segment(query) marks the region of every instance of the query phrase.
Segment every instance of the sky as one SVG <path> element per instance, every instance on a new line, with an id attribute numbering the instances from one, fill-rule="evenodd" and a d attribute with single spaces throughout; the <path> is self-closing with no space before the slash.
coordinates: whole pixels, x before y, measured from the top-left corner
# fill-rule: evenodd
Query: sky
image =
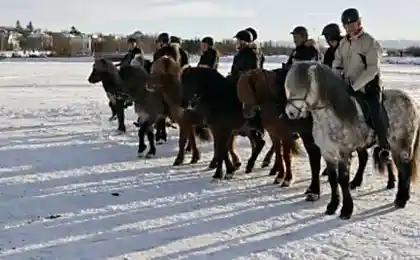
<path id="1" fill-rule="evenodd" d="M 341 12 L 345 9 L 351 7 L 357 8 L 361 14 L 366 31 L 381 40 L 396 40 L 401 39 L 420 40 L 420 16 L 417 12 L 420 8 L 420 0 L 401 0 L 397 1 L 385 0 L 354 0 L 350 1 L 322 0 L 315 1 L 311 0 L 187 0 L 72 0 L 65 1 L 55 0 L 0 0 L 0 26 L 13 26 L 18 19 L 23 26 L 30 20 L 38 28 L 61 31 L 73 25 L 83 32 L 90 33 L 100 32 L 107 33 L 129 34 L 137 30 L 149 33 L 167 32 L 171 34 L 185 38 L 212 36 L 216 39 L 231 38 L 238 30 L 251 26 L 258 30 L 260 40 L 291 40 L 290 32 L 294 26 L 302 25 L 307 27 L 312 37 L 318 37 L 326 24 L 332 22 L 340 22 Z"/>

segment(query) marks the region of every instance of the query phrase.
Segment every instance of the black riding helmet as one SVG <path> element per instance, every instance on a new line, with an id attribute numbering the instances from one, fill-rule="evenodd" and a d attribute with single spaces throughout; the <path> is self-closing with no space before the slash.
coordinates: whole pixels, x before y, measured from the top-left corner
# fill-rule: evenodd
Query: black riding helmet
<path id="1" fill-rule="evenodd" d="M 322 31 L 322 35 L 328 40 L 339 40 L 341 36 L 340 36 L 341 34 L 339 25 L 335 23 L 330 23 L 325 26 Z"/>
<path id="2" fill-rule="evenodd" d="M 251 27 L 249 27 L 244 30 L 248 31 L 252 36 L 252 41 L 253 41 L 257 40 L 258 36 L 258 35 L 255 29 Z"/>
<path id="3" fill-rule="evenodd" d="M 308 36 L 308 30 L 303 26 L 298 26 L 293 29 L 293 30 L 290 34 L 294 35 L 297 34 L 303 36 L 307 38 Z"/>
<path id="4" fill-rule="evenodd" d="M 207 44 L 211 47 L 214 45 L 214 41 L 212 37 L 206 36 L 208 37 L 204 37 L 201 41 L 202 43 L 206 43 Z"/>
<path id="5" fill-rule="evenodd" d="M 345 10 L 344 10 L 341 17 L 342 24 L 344 25 L 358 21 L 360 18 L 360 16 L 358 10 L 354 8 L 349 8 Z"/>
<path id="6" fill-rule="evenodd" d="M 246 41 L 244 42 L 251 43 L 252 41 L 252 36 L 250 32 L 246 30 L 242 30 L 238 32 L 237 32 L 235 36 L 233 37 L 239 40 Z"/>
<path id="7" fill-rule="evenodd" d="M 175 36 L 171 36 L 170 38 L 170 42 L 172 43 L 176 43 L 181 44 L 181 40 L 180 37 Z"/>
<path id="8" fill-rule="evenodd" d="M 131 43 L 132 44 L 137 43 L 137 39 L 135 37 L 132 36 L 128 37 L 127 42 L 127 43 Z"/>
<path id="9" fill-rule="evenodd" d="M 168 33 L 164 32 L 164 33 L 159 34 L 157 38 L 156 42 L 160 42 L 166 44 L 168 44 L 170 42 L 170 38 Z"/>

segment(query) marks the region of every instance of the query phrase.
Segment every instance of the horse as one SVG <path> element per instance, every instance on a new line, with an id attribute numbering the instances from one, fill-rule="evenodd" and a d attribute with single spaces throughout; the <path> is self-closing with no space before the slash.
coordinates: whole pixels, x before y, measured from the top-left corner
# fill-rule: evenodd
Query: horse
<path id="1" fill-rule="evenodd" d="M 270 135 L 282 134 L 287 130 L 302 132 L 300 129 L 294 130 L 292 126 L 294 121 L 288 120 L 284 117 L 278 118 L 279 111 L 284 111 L 286 104 L 286 98 L 284 88 L 285 71 L 278 69 L 272 71 L 261 69 L 255 69 L 241 76 L 237 84 L 238 90 L 238 96 L 244 104 L 244 117 L 251 117 L 255 114 L 257 110 L 261 110 L 264 124 L 268 132 L 275 131 Z M 368 160 L 368 154 L 367 149 L 357 149 L 359 166 L 353 179 L 350 183 L 350 189 L 354 189 L 361 186 L 363 180 L 363 176 Z M 391 163 L 387 163 L 388 175 L 388 181 L 385 189 L 393 189 L 395 186 L 395 178 Z M 286 175 L 285 180 L 289 179 L 293 179 L 289 156 L 287 153 L 282 156 L 286 167 Z M 328 175 L 327 169 L 325 169 L 322 175 Z M 285 153 L 285 148 L 283 145 L 283 153 Z M 311 134 L 311 131 L 305 134 Z M 278 88 L 281 88 L 280 93 Z M 276 177 L 275 182 L 278 182 Z"/>
<path id="2" fill-rule="evenodd" d="M 118 96 L 121 86 L 120 87 L 121 82 L 118 76 L 118 69 L 111 63 L 102 58 L 94 61 L 91 72 L 88 78 L 88 83 L 95 84 L 99 82 L 102 82 L 103 87 L 109 100 L 109 104 L 112 114 L 108 121 L 112 121 L 116 114 L 118 120 L 118 126 L 117 130 L 121 133 L 126 132 L 125 121 L 124 117 L 125 101 L 124 99 Z"/>
<path id="3" fill-rule="evenodd" d="M 290 119 L 305 118 L 310 112 L 314 118 L 313 133 L 315 141 L 320 148 L 322 155 L 327 163 L 329 184 L 331 188 L 331 198 L 325 213 L 329 215 L 335 214 L 340 200 L 338 189 L 338 184 L 342 191 L 342 206 L 339 218 L 345 220 L 351 218 L 353 211 L 353 201 L 349 187 L 349 167 L 352 153 L 359 148 L 365 149 L 377 144 L 376 136 L 371 126 L 369 107 L 365 100 L 348 92 L 349 84 L 327 66 L 314 62 L 298 62 L 291 67 L 287 75 L 285 85 L 287 96 L 286 114 Z M 389 136 L 392 158 L 398 171 L 398 189 L 394 203 L 395 208 L 404 208 L 410 198 L 410 187 L 417 177 L 420 127 L 420 117 L 415 103 L 404 91 L 393 89 L 385 89 L 382 94 L 382 106 L 387 115 L 389 124 Z M 374 157 L 376 169 L 383 173 L 385 162 L 379 159 L 378 153 Z M 374 153 L 380 151 L 375 148 Z"/>
<path id="4" fill-rule="evenodd" d="M 146 86 L 146 90 L 153 93 L 157 93 L 167 106 L 168 107 L 162 106 L 166 111 L 174 121 L 178 123 L 180 129 L 179 134 L 179 139 L 178 143 L 179 147 L 178 153 L 173 164 L 175 167 L 184 163 L 185 151 L 187 140 L 189 141 L 192 155 L 190 163 L 193 164 L 198 162 L 200 158 L 200 153 L 197 147 L 195 136 L 197 135 L 200 140 L 206 142 L 211 140 L 211 135 L 209 129 L 202 127 L 202 119 L 195 113 L 184 108 L 181 99 L 181 87 L 180 78 L 182 73 L 182 69 L 178 63 L 172 57 L 166 56 L 162 56 L 152 63 L 150 78 Z"/>
<path id="5" fill-rule="evenodd" d="M 182 86 L 182 95 L 189 108 L 204 116 L 206 122 L 210 127 L 214 136 L 214 156 L 209 168 L 217 168 L 212 179 L 231 179 L 236 171 L 241 165 L 241 161 L 234 148 L 235 135 L 246 133 L 252 145 L 252 154 L 248 161 L 246 168 L 246 173 L 252 172 L 255 162 L 265 143 L 261 135 L 256 134 L 256 131 L 250 131 L 242 127 L 247 123 L 242 114 L 242 106 L 237 96 L 236 89 L 236 82 L 234 79 L 225 77 L 216 70 L 210 68 L 196 67 L 187 67 L 181 77 Z M 226 168 L 225 176 L 222 169 L 224 161 Z M 232 158 L 233 165 L 229 158 L 229 152 Z M 268 160 L 272 159 L 269 156 Z"/>

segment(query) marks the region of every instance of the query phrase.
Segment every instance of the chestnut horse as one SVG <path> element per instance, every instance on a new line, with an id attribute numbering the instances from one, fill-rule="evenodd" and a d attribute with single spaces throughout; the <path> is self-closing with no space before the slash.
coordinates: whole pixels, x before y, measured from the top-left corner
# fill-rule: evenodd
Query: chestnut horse
<path id="1" fill-rule="evenodd" d="M 149 81 L 146 86 L 146 90 L 150 92 L 156 92 L 162 95 L 160 96 L 166 104 L 169 111 L 166 111 L 174 121 L 178 124 L 180 129 L 178 142 L 179 148 L 177 156 L 173 164 L 175 166 L 183 164 L 184 160 L 187 141 L 189 141 L 192 154 L 191 164 L 198 162 L 200 158 L 200 155 L 195 138 L 196 134 L 201 141 L 211 141 L 210 129 L 201 127 L 203 120 L 195 113 L 184 108 L 182 103 L 180 78 L 182 73 L 182 69 L 177 62 L 168 56 L 163 56 L 155 61 L 152 65 Z"/>
<path id="2" fill-rule="evenodd" d="M 255 69 L 241 76 L 237 84 L 238 92 L 238 96 L 244 104 L 243 109 L 244 117 L 251 118 L 255 116 L 258 111 L 260 111 L 264 126 L 270 132 L 270 137 L 274 139 L 273 143 L 277 144 L 276 157 L 276 161 L 278 172 L 277 176 L 281 179 L 284 175 L 283 171 L 282 160 L 284 159 L 286 163 L 286 175 L 282 185 L 290 185 L 290 181 L 293 180 L 293 174 L 291 168 L 291 154 L 294 150 L 294 142 L 296 138 L 292 133 L 298 133 L 302 140 L 308 155 L 311 169 L 312 178 L 310 186 L 306 191 L 306 200 L 311 201 L 318 200 L 320 195 L 320 179 L 321 155 L 319 147 L 315 143 L 312 134 L 312 127 L 313 123 L 311 115 L 304 119 L 296 120 L 290 120 L 283 116 L 278 116 L 283 114 L 286 104 L 286 95 L 284 85 L 284 81 L 286 77 L 286 71 L 281 69 L 270 71 L 263 69 Z M 286 148 L 282 157 L 280 147 Z"/>
<path id="3" fill-rule="evenodd" d="M 243 103 L 243 114 L 245 118 L 253 118 L 257 113 L 256 109 L 259 110 L 263 126 L 267 131 L 272 141 L 275 153 L 275 163 L 270 171 L 270 175 L 276 175 L 274 182 L 276 184 L 281 184 L 281 187 L 288 187 L 293 183 L 294 177 L 292 173 L 292 161 L 293 155 L 299 155 L 299 146 L 296 139 L 293 134 L 294 130 L 290 124 L 290 120 L 285 117 L 278 118 L 279 110 L 283 108 L 278 104 L 277 89 L 275 85 L 270 82 L 270 78 L 276 75 L 269 74 L 264 70 L 253 70 L 246 73 L 242 74 L 237 83 L 237 92 L 239 100 Z M 282 165 L 284 160 L 285 169 Z"/>

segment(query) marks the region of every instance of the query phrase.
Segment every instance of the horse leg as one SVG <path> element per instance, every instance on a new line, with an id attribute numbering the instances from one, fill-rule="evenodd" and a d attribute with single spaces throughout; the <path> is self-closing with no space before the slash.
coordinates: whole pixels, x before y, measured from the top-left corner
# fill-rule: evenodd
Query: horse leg
<path id="1" fill-rule="evenodd" d="M 240 160 L 239 156 L 236 151 L 235 146 L 235 142 L 236 136 L 232 134 L 229 140 L 229 153 L 232 159 L 233 164 L 236 170 L 240 168 L 242 164 L 241 160 Z"/>
<path id="2" fill-rule="evenodd" d="M 178 145 L 178 153 L 176 158 L 173 164 L 173 166 L 178 166 L 182 164 L 183 164 L 185 156 L 185 148 L 187 140 L 190 134 L 190 131 L 188 127 L 185 127 L 185 125 L 181 123 L 180 124 L 179 138 Z"/>
<path id="3" fill-rule="evenodd" d="M 210 163 L 209 164 L 208 169 L 216 169 L 217 167 L 216 150 L 217 152 L 216 141 L 216 137 L 215 137 L 217 132 L 212 128 L 211 127 L 211 131 L 213 136 L 213 157 Z"/>
<path id="4" fill-rule="evenodd" d="M 416 173 L 412 173 L 413 166 L 412 168 L 412 164 L 417 162 L 412 162 L 417 159 L 416 158 L 412 158 L 410 162 L 408 162 L 402 158 L 398 157 L 394 158 L 394 162 L 397 167 L 398 171 L 398 188 L 395 201 L 394 202 L 395 208 L 405 208 L 406 204 L 410 198 L 411 175 Z"/>
<path id="5" fill-rule="evenodd" d="M 352 215 L 354 206 L 352 197 L 350 192 L 349 185 L 349 173 L 351 158 L 351 154 L 345 156 L 343 161 L 339 162 L 338 167 L 338 182 L 341 188 L 343 200 L 342 202 L 342 206 L 340 214 L 340 219 L 345 220 L 350 219 Z"/>
<path id="6" fill-rule="evenodd" d="M 109 118 L 108 120 L 110 121 L 114 121 L 115 120 L 117 116 L 117 112 L 114 104 L 113 104 L 110 100 L 108 104 L 111 110 L 112 114 Z"/>
<path id="7" fill-rule="evenodd" d="M 263 160 L 261 167 L 264 168 L 268 167 L 270 165 L 272 158 L 274 154 L 274 145 L 272 144 L 269 150 L 266 154 Z"/>
<path id="8" fill-rule="evenodd" d="M 124 107 L 124 100 L 120 99 L 119 98 L 116 102 L 115 107 L 117 113 L 118 123 L 118 131 L 122 132 L 126 132 L 125 122 Z"/>
<path id="9" fill-rule="evenodd" d="M 144 156 L 143 155 L 143 154 L 147 147 L 144 139 L 145 135 L 148 130 L 148 122 L 143 122 L 145 123 L 141 124 L 139 129 L 138 130 L 138 136 L 139 140 L 138 147 L 137 155 L 139 158 Z"/>
<path id="10" fill-rule="evenodd" d="M 387 165 L 388 175 L 388 180 L 387 184 L 386 189 L 394 189 L 395 187 L 395 176 L 393 170 L 392 163 L 388 163 Z"/>
<path id="11" fill-rule="evenodd" d="M 257 131 L 253 131 L 255 130 L 251 131 L 250 132 L 248 136 L 248 137 L 252 145 L 253 142 L 255 144 L 253 145 L 252 146 L 252 152 L 250 157 L 248 160 L 246 168 L 246 173 L 251 173 L 255 165 L 255 163 L 265 144 L 265 142 L 262 136 L 257 133 Z"/>
<path id="12" fill-rule="evenodd" d="M 229 165 L 230 167 L 229 162 L 230 162 L 229 158 L 228 149 L 231 132 L 229 132 L 219 126 L 214 132 L 215 132 L 215 137 L 214 137 L 216 149 L 215 150 L 216 165 L 217 164 L 216 170 L 213 176 L 213 179 L 220 179 L 220 180 L 224 178 L 223 169 L 223 163 L 225 160 L 227 168 Z M 225 170 L 229 171 L 230 178 L 233 177 L 233 164 L 231 169 L 226 168 L 228 169 Z"/>
<path id="13" fill-rule="evenodd" d="M 150 147 L 150 148 L 147 154 L 146 153 L 146 158 L 151 158 L 155 156 L 156 156 L 155 138 L 155 135 L 152 128 L 150 127 L 147 132 L 147 136 Z"/>
<path id="14" fill-rule="evenodd" d="M 275 175 L 274 184 L 279 184 L 283 183 L 284 179 L 284 171 L 282 153 L 282 147 L 281 140 L 277 138 L 271 138 L 273 143 L 275 154 L 275 161 L 273 166 L 269 174 L 271 176 Z"/>
<path id="15" fill-rule="evenodd" d="M 311 169 L 311 183 L 305 193 L 307 201 L 315 201 L 319 199 L 320 195 L 320 179 L 321 157 L 321 152 L 319 148 L 315 143 L 311 132 L 306 134 L 302 134 L 300 135 L 308 155 Z M 332 174 L 336 174 L 335 172 Z"/>
<path id="16" fill-rule="evenodd" d="M 189 145 L 192 152 L 192 157 L 190 163 L 193 164 L 197 163 L 200 159 L 200 152 L 198 149 L 196 140 L 194 130 L 192 125 L 190 128 L 190 132 L 188 142 L 187 146 L 188 145 Z"/>
<path id="17" fill-rule="evenodd" d="M 293 157 L 292 153 L 292 149 L 289 142 L 285 141 L 283 141 L 282 144 L 283 149 L 282 153 L 284 162 L 285 164 L 285 168 L 286 174 L 284 180 L 281 185 L 281 187 L 289 187 L 293 182 L 294 178 L 292 170 L 292 157 Z"/>
<path id="18" fill-rule="evenodd" d="M 231 179 L 233 178 L 235 171 L 240 167 L 235 167 L 235 166 L 232 162 L 229 157 L 229 149 L 234 141 L 233 134 L 233 129 L 225 129 L 225 131 L 227 138 L 224 138 L 225 142 L 225 146 L 224 146 L 222 151 L 223 153 L 223 161 L 225 162 L 226 172 L 225 179 Z M 232 143 L 229 143 L 230 140 L 232 140 Z M 239 156 L 238 159 L 239 161 Z"/>
<path id="19" fill-rule="evenodd" d="M 162 144 L 166 142 L 167 140 L 166 126 L 165 122 L 166 118 L 162 118 L 157 121 L 156 130 L 157 130 L 156 132 L 155 139 L 157 144 Z"/>
<path id="20" fill-rule="evenodd" d="M 358 157 L 358 161 L 359 165 L 356 174 L 350 184 L 350 189 L 354 189 L 361 186 L 363 179 L 364 172 L 367 164 L 368 158 L 368 153 L 366 149 L 359 149 L 361 150 L 357 150 Z"/>
<path id="21" fill-rule="evenodd" d="M 338 182 L 337 169 L 336 164 L 328 162 L 326 162 L 327 166 L 328 177 L 328 181 L 330 185 L 331 191 L 331 196 L 329 204 L 328 202 L 327 208 L 325 214 L 327 215 L 331 215 L 335 214 L 335 213 L 338 208 L 340 200 L 340 197 L 338 187 Z"/>

